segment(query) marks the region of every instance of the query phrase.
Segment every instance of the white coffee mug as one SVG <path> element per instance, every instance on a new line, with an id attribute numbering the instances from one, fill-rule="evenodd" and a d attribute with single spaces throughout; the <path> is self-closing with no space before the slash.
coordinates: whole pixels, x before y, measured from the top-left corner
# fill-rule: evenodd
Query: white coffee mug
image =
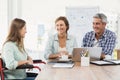
<path id="1" fill-rule="evenodd" d="M 61 58 L 63 60 L 67 60 L 68 59 L 68 55 L 62 55 Z"/>

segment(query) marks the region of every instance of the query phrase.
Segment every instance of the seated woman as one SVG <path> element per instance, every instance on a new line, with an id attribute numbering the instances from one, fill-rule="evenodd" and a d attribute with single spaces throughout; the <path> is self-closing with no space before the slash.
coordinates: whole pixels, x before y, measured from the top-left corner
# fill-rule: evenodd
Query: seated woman
<path id="1" fill-rule="evenodd" d="M 54 35 L 49 38 L 45 52 L 44 58 L 45 57 L 47 59 L 54 59 L 59 58 L 63 55 L 68 55 L 70 58 L 72 53 L 73 48 L 77 46 L 76 40 L 75 37 L 74 37 L 71 35 L 70 35 L 67 33 L 69 29 L 69 23 L 67 19 L 66 18 L 66 17 L 61 16 L 57 18 L 55 22 L 56 30 L 57 30 L 57 34 Z"/>
<path id="2" fill-rule="evenodd" d="M 26 74 L 26 70 L 24 69 L 16 69 L 18 66 L 26 64 L 33 64 L 32 58 L 27 54 L 24 48 L 23 38 L 25 37 L 26 31 L 26 23 L 25 21 L 21 19 L 15 18 L 12 22 L 11 24 L 9 33 L 5 42 L 3 46 L 2 54 L 2 58 L 5 64 L 5 67 L 9 69 L 8 70 L 4 72 L 5 78 L 5 80 L 8 79 L 12 79 L 10 80 L 17 79 L 15 80 L 22 79 L 22 80 L 26 79 L 27 75 Z M 34 78 L 32 79 L 34 80 Z"/>

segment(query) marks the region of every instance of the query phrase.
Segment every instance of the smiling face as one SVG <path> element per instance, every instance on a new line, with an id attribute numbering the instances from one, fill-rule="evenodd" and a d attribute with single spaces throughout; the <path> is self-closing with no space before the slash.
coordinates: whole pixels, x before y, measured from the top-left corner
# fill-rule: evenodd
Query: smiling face
<path id="1" fill-rule="evenodd" d="M 58 34 L 65 34 L 67 29 L 67 27 L 64 22 L 63 20 L 58 20 L 55 24 Z"/>
<path id="2" fill-rule="evenodd" d="M 93 28 L 96 34 L 103 34 L 105 29 L 106 23 L 105 22 L 101 22 L 103 21 L 99 18 L 94 18 L 93 21 Z"/>

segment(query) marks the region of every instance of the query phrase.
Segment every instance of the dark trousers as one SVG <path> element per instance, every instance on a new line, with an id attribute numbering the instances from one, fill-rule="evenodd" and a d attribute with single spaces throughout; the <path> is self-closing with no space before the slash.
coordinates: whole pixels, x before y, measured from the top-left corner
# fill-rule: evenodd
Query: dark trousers
<path id="1" fill-rule="evenodd" d="M 38 74 L 36 73 L 27 73 L 27 78 L 24 80 L 35 80 L 35 79 Z"/>
<path id="2" fill-rule="evenodd" d="M 35 80 L 35 79 L 38 74 L 36 73 L 26 73 L 27 75 L 28 76 L 24 79 L 4 79 L 7 80 Z"/>

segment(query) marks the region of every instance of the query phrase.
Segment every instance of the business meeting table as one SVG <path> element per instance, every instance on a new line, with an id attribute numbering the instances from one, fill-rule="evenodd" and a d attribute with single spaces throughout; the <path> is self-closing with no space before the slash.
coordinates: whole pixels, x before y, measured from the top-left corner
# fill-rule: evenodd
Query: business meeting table
<path id="1" fill-rule="evenodd" d="M 42 68 L 41 72 L 39 72 L 39 73 L 35 80 L 120 80 L 120 65 L 115 65 L 103 66 L 99 66 L 92 64 L 91 64 L 88 66 L 82 66 L 81 67 L 80 62 L 75 62 L 75 63 L 74 67 L 70 68 L 55 68 L 51 67 L 54 65 L 52 64 L 47 64 L 43 67 L 45 68 Z"/>

